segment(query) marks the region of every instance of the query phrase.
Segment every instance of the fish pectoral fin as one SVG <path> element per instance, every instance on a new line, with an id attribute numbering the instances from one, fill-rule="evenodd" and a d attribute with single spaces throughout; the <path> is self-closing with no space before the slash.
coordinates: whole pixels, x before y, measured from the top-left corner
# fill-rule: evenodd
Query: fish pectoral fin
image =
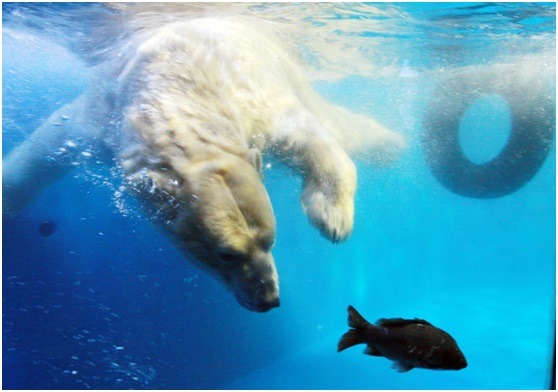
<path id="1" fill-rule="evenodd" d="M 392 368 L 396 369 L 399 373 L 407 372 L 414 368 L 415 367 L 401 362 L 394 362 L 392 366 Z"/>
<path id="2" fill-rule="evenodd" d="M 376 347 L 372 346 L 367 346 L 365 350 L 364 349 L 364 354 L 374 356 L 382 356 L 382 355 Z"/>

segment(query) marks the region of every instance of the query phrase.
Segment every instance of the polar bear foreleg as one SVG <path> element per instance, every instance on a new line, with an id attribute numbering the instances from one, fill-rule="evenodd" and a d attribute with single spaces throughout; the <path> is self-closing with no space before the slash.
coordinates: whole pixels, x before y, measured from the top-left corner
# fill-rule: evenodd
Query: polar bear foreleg
<path id="1" fill-rule="evenodd" d="M 9 212 L 17 212 L 31 202 L 39 195 L 41 190 L 68 172 L 73 166 L 76 156 L 82 151 L 83 143 L 89 141 L 89 137 L 82 127 L 87 125 L 83 117 L 84 106 L 86 98 L 82 96 L 54 113 L 21 144 L 14 149 L 3 161 L 2 167 L 3 203 L 3 210 Z"/>
<path id="2" fill-rule="evenodd" d="M 357 178 L 355 166 L 349 157 L 336 140 L 310 113 L 298 110 L 287 113 L 276 121 L 277 128 L 272 139 L 272 148 L 285 163 L 303 176 L 304 184 L 301 199 L 302 205 L 312 224 L 319 229 L 324 236 L 335 243 L 345 240 L 352 233 L 354 216 L 354 200 Z"/>

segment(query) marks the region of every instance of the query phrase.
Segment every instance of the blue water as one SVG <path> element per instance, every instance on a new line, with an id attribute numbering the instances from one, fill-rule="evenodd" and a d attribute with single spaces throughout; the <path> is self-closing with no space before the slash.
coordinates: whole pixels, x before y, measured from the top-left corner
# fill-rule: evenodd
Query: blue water
<path id="1" fill-rule="evenodd" d="M 428 69 L 465 65 L 500 39 L 515 43 L 503 47 L 512 56 L 522 51 L 541 51 L 545 46 L 523 48 L 522 43 L 555 34 L 555 4 L 515 4 L 511 7 L 416 3 L 393 5 L 400 15 L 407 15 L 405 34 L 382 37 L 372 34 L 365 38 L 388 46 L 401 39 L 401 47 L 388 53 L 398 65 L 405 59 L 418 76 L 370 75 L 317 81 L 314 88 L 331 101 L 371 115 L 407 136 L 409 148 L 395 165 L 380 169 L 356 160 L 359 178 L 355 209 L 355 229 L 348 242 L 332 245 L 310 226 L 299 205 L 301 181 L 275 161 L 263 171 L 277 221 L 277 236 L 274 253 L 281 284 L 281 307 L 260 315 L 243 309 L 220 285 L 189 264 L 167 238 L 142 215 L 138 203 L 130 197 L 114 198 L 118 181 L 108 168 L 94 159 L 46 189 L 35 202 L 15 217 L 3 213 L 2 314 L 2 380 L 4 389 L 539 389 L 549 386 L 555 329 L 556 145 L 534 178 L 513 194 L 492 200 L 461 197 L 447 190 L 430 174 L 420 142 L 423 115 L 435 86 Z M 3 154 L 7 154 L 54 110 L 82 93 L 91 72 L 81 61 L 48 36 L 20 31 L 14 26 L 8 35 L 3 27 Z M 387 359 L 362 355 L 363 345 L 337 354 L 337 341 L 346 330 L 346 305 L 353 304 L 370 322 L 383 317 L 423 318 L 451 333 L 468 359 L 468 368 L 457 372 L 416 369 L 400 375 Z M 480 141 L 474 132 L 463 137 L 472 160 L 490 159 L 506 141 L 510 129 L 493 127 L 501 134 Z M 452 53 L 435 34 L 452 23 L 463 38 Z M 504 116 L 508 113 L 496 103 L 494 107 L 479 105 L 477 116 Z M 56 221 L 57 230 L 46 238 L 38 233 L 41 222 Z M 413 42 L 413 24 L 430 29 Z M 429 44 L 431 58 L 420 49 Z M 491 26 L 490 34 L 483 35 L 483 26 Z M 501 55 L 488 50 L 484 57 Z"/>

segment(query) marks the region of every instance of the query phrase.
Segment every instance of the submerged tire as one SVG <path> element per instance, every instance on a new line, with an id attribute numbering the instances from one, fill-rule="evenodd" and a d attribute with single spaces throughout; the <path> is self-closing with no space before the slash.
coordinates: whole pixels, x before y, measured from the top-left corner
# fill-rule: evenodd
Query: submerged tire
<path id="1" fill-rule="evenodd" d="M 446 80 L 435 92 L 430 102 L 424 121 L 424 130 L 422 142 L 428 166 L 439 182 L 456 194 L 474 198 L 493 198 L 505 196 L 519 189 L 534 176 L 541 166 L 551 149 L 555 131 L 555 105 L 552 81 L 524 68 L 518 69 L 506 66 L 490 71 L 466 73 Z M 512 127 L 508 141 L 502 150 L 494 159 L 482 164 L 476 164 L 466 157 L 460 144 L 459 131 L 462 118 L 468 107 L 479 98 L 488 94 L 496 94 L 506 100 L 511 112 Z"/>

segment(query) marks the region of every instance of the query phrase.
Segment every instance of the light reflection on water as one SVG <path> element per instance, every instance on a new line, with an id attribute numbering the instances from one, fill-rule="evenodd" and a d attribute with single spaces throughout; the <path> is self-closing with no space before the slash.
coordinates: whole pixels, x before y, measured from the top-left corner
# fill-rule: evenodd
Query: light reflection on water
<path id="1" fill-rule="evenodd" d="M 268 31 L 281 37 L 285 43 L 314 73 L 315 78 L 329 78 L 360 74 L 397 72 L 405 61 L 411 62 L 410 66 L 422 70 L 440 69 L 446 67 L 505 61 L 519 55 L 532 55 L 554 50 L 555 11 L 552 5 L 521 3 L 477 4 L 473 3 L 432 5 L 427 3 L 227 3 L 166 3 L 116 4 L 106 7 L 98 5 L 66 7 L 22 6 L 4 16 L 4 28 L 33 27 L 61 42 L 65 42 L 91 60 L 99 60 L 111 55 L 133 35 L 164 24 L 205 16 L 232 16 L 256 20 Z"/>

